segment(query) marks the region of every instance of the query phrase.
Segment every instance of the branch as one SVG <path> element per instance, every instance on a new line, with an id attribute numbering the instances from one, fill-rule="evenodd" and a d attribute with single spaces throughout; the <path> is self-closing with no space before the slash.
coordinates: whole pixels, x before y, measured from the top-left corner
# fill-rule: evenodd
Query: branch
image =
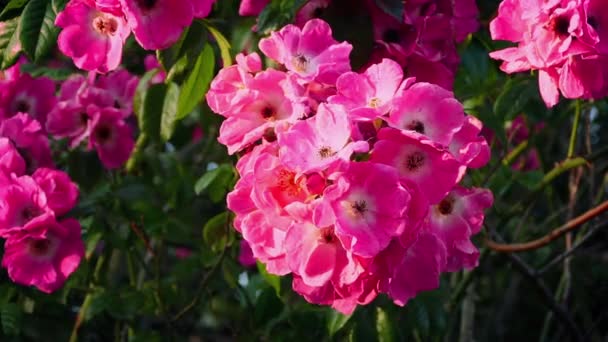
<path id="1" fill-rule="evenodd" d="M 593 237 L 594 237 L 596 233 L 608 227 L 608 221 L 594 227 L 584 236 L 570 249 L 564 252 L 557 256 L 536 272 L 537 275 L 541 275 L 547 272 L 551 268 L 562 261 L 562 260 L 571 255 L 579 248 L 583 245 Z"/>
<path id="2" fill-rule="evenodd" d="M 567 233 L 576 229 L 580 226 L 608 210 L 608 201 L 605 202 L 577 217 L 569 221 L 562 226 L 555 229 L 548 234 L 538 239 L 526 243 L 506 244 L 498 243 L 489 239 L 486 239 L 486 245 L 491 249 L 495 251 L 508 253 L 525 251 L 537 249 L 547 245 L 551 242 Z"/>
<path id="3" fill-rule="evenodd" d="M 530 280 L 537 289 L 550 310 L 554 313 L 557 319 L 564 325 L 574 341 L 583 341 L 583 336 L 574 321 L 569 315 L 567 311 L 558 303 L 554 299 L 554 297 L 550 290 L 542 280 L 536 276 L 535 270 L 526 263 L 521 258 L 514 254 L 508 253 L 507 256 L 512 262 L 516 269 L 518 269 L 526 278 Z M 502 240 L 502 239 L 495 230 L 491 229 L 490 233 L 494 235 L 498 240 Z"/>

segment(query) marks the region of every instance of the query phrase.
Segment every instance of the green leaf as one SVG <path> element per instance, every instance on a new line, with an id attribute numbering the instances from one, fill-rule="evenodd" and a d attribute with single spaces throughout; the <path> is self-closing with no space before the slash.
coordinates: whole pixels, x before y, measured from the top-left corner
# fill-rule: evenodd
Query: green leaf
<path id="1" fill-rule="evenodd" d="M 212 184 L 225 179 L 225 175 L 227 174 L 231 176 L 233 175 L 233 167 L 228 164 L 222 164 L 216 168 L 207 172 L 196 182 L 195 187 L 195 194 L 199 195 L 209 189 Z"/>
<path id="2" fill-rule="evenodd" d="M 279 28 L 292 21 L 296 13 L 306 2 L 306 0 L 272 0 L 270 4 L 267 5 L 258 17 L 257 26 L 257 31 L 266 34 Z"/>
<path id="3" fill-rule="evenodd" d="M 21 329 L 21 324 L 23 315 L 22 311 L 16 303 L 5 303 L 2 307 L 0 314 L 1 323 L 3 332 L 7 335 L 11 336 L 18 335 Z"/>
<path id="4" fill-rule="evenodd" d="M 529 101 L 537 94 L 536 83 L 529 79 L 512 78 L 507 81 L 502 92 L 498 97 L 494 105 L 494 111 L 497 116 L 503 120 L 509 120 L 520 114 Z"/>
<path id="5" fill-rule="evenodd" d="M 5 20 L 8 16 L 9 12 L 23 8 L 27 3 L 30 0 L 11 0 L 4 8 L 0 14 L 0 20 Z"/>
<path id="6" fill-rule="evenodd" d="M 232 63 L 231 52 L 231 48 L 230 44 L 223 34 L 213 26 L 207 21 L 203 20 L 204 25 L 211 34 L 215 39 L 220 49 L 221 56 L 222 60 L 222 67 L 229 67 Z"/>
<path id="7" fill-rule="evenodd" d="M 396 19 L 401 22 L 403 20 L 404 10 L 404 0 L 374 0 L 375 4 L 383 11 L 387 14 L 392 16 Z"/>
<path id="8" fill-rule="evenodd" d="M 331 337 L 343 328 L 353 315 L 345 315 L 335 310 L 329 310 L 329 318 L 327 326 L 329 335 Z"/>
<path id="9" fill-rule="evenodd" d="M 204 25 L 198 21 L 194 21 L 191 26 L 186 29 L 178 41 L 169 48 L 157 51 L 157 58 L 167 72 L 167 83 L 176 79 L 186 72 L 192 69 L 198 56 L 205 46 L 207 39 L 207 31 Z"/>
<path id="10" fill-rule="evenodd" d="M 25 64 L 20 67 L 21 71 L 30 75 L 33 77 L 40 77 L 42 76 L 50 78 L 54 80 L 60 81 L 65 80 L 75 72 L 69 69 L 55 68 L 45 67 L 39 66 L 35 64 Z"/>
<path id="11" fill-rule="evenodd" d="M 262 276 L 266 283 L 271 286 L 274 290 L 278 298 L 280 296 L 281 288 L 281 281 L 279 276 L 268 273 L 264 264 L 258 261 L 257 262 L 257 267 L 259 272 Z"/>
<path id="12" fill-rule="evenodd" d="M 146 92 L 150 85 L 151 80 L 159 71 L 158 69 L 154 69 L 145 73 L 141 78 L 137 86 L 133 101 L 133 108 L 134 112 L 139 119 L 143 109 L 144 100 L 144 96 Z"/>
<path id="13" fill-rule="evenodd" d="M 20 18 L 16 18 L 8 21 L 4 22 L 4 28 L 0 34 L 0 65 L 1 69 L 5 69 L 11 66 L 17 61 L 18 55 L 21 50 L 18 37 L 18 31 L 20 20 Z"/>
<path id="14" fill-rule="evenodd" d="M 164 103 L 164 101 L 167 91 L 167 86 L 164 84 L 155 84 L 148 89 L 144 95 L 143 108 L 142 112 L 138 115 L 139 123 L 139 127 L 146 136 L 153 141 L 158 141 L 160 138 L 160 126 Z"/>
<path id="15" fill-rule="evenodd" d="M 210 247 L 213 251 L 218 252 L 230 244 L 232 239 L 231 237 L 232 233 L 232 229 L 227 229 L 226 225 L 229 224 L 230 216 L 229 218 L 230 212 L 223 212 L 213 217 L 207 221 L 203 228 L 203 238 L 206 245 Z"/>
<path id="16" fill-rule="evenodd" d="M 393 321 L 389 314 L 381 307 L 376 307 L 376 329 L 378 334 L 378 338 L 379 342 L 389 342 L 397 340 L 395 339 L 396 330 Z"/>
<path id="17" fill-rule="evenodd" d="M 59 30 L 54 24 L 56 14 L 53 8 L 52 3 L 47 0 L 31 0 L 25 7 L 21 19 L 19 31 L 19 37 L 23 50 L 33 62 L 38 62 L 49 53 L 56 43 Z"/>
<path id="18" fill-rule="evenodd" d="M 179 96 L 180 90 L 176 83 L 172 83 L 167 84 L 167 89 L 162 109 L 161 120 L 160 134 L 163 141 L 168 141 L 173 134 L 177 120 L 177 115 Z"/>
<path id="19" fill-rule="evenodd" d="M 197 59 L 194 68 L 188 76 L 182 87 L 179 99 L 177 120 L 181 119 L 188 115 L 197 105 L 205 95 L 209 87 L 211 81 L 214 75 L 215 63 L 215 58 L 213 50 L 209 44 L 206 44 L 202 52 Z"/>
<path id="20" fill-rule="evenodd" d="M 53 11 L 57 14 L 65 9 L 66 4 L 70 1 L 68 0 L 52 0 L 52 5 Z"/>

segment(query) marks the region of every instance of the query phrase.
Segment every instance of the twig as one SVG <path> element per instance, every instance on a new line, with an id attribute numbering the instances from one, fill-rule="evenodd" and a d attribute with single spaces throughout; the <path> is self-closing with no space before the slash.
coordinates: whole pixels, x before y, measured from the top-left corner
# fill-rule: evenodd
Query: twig
<path id="1" fill-rule="evenodd" d="M 573 320 L 562 306 L 554 300 L 553 295 L 544 282 L 536 276 L 535 271 L 531 267 L 515 254 L 508 253 L 507 256 L 512 262 L 515 267 L 527 278 L 532 282 L 539 292 L 547 305 L 559 320 L 564 324 L 574 341 L 583 341 L 583 336 Z M 491 232 L 497 239 L 502 240 L 502 238 L 493 230 Z"/>
<path id="2" fill-rule="evenodd" d="M 142 240 L 147 251 L 149 253 L 155 258 L 155 254 L 153 248 L 152 248 L 150 243 L 144 232 L 137 226 L 135 222 L 131 222 L 130 226 L 133 231 L 138 237 L 141 241 Z"/>
<path id="3" fill-rule="evenodd" d="M 582 108 L 581 102 L 582 101 L 579 100 L 575 101 L 575 115 L 571 133 L 570 138 L 568 150 L 567 154 L 567 158 L 572 158 L 574 155 L 576 145 L 578 129 L 581 116 Z"/>
<path id="4" fill-rule="evenodd" d="M 565 234 L 574 230 L 583 224 L 596 217 L 608 210 L 608 201 L 605 202 L 577 217 L 569 221 L 561 227 L 555 229 L 548 234 L 538 239 L 526 243 L 506 244 L 498 243 L 489 239 L 486 239 L 486 245 L 494 251 L 508 253 L 532 250 L 540 248 L 546 245 Z"/>
<path id="5" fill-rule="evenodd" d="M 218 269 L 221 265 L 227 253 L 228 249 L 228 242 L 225 242 L 222 252 L 218 260 L 205 276 L 202 280 L 192 301 L 176 314 L 171 320 L 172 323 L 178 320 L 195 306 L 198 302 L 207 284 Z M 227 215 L 225 227 L 226 234 L 228 234 L 230 227 L 230 223 L 231 215 Z"/>
<path id="6" fill-rule="evenodd" d="M 608 221 L 603 223 L 590 229 L 585 236 L 584 236 L 574 245 L 573 245 L 571 249 L 564 252 L 557 256 L 536 272 L 537 275 L 541 275 L 545 273 L 554 266 L 559 263 L 567 257 L 573 254 L 579 248 L 592 238 L 596 233 L 608 227 Z"/>

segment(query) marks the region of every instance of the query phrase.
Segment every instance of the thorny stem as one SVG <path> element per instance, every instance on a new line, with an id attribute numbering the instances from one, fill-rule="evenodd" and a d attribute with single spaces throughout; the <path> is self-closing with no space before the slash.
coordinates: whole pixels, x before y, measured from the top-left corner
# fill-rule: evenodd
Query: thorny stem
<path id="1" fill-rule="evenodd" d="M 538 239 L 524 243 L 508 244 L 498 243 L 489 239 L 486 239 L 486 245 L 494 251 L 508 253 L 525 251 L 538 249 L 546 245 L 565 234 L 574 230 L 585 223 L 608 210 L 608 201 L 605 201 L 596 207 L 569 221 L 565 224 L 555 229 L 548 234 Z"/>
<path id="2" fill-rule="evenodd" d="M 74 325 L 71 333 L 69 341 L 74 342 L 78 341 L 78 332 L 79 328 L 84 321 L 87 312 L 91 304 L 93 297 L 93 293 L 91 292 L 85 296 L 83 303 L 80 308 Z M 105 263 L 106 256 L 103 253 L 97 260 L 94 272 L 93 279 L 94 282 L 98 282 L 102 268 Z"/>
<path id="3" fill-rule="evenodd" d="M 582 101 L 579 100 L 575 101 L 575 115 L 571 133 L 570 138 L 568 150 L 567 154 L 567 158 L 572 158 L 574 155 L 576 145 L 578 129 L 582 111 L 582 107 L 581 102 Z"/>

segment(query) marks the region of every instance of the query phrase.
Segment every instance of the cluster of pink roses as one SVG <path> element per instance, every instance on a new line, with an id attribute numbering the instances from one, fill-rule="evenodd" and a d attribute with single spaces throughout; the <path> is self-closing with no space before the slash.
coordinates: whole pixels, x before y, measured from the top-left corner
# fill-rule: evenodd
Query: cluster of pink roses
<path id="1" fill-rule="evenodd" d="M 65 280 L 78 266 L 84 254 L 84 247 L 81 237 L 81 227 L 77 220 L 68 218 L 60 220 L 75 206 L 78 196 L 78 188 L 64 172 L 54 169 L 49 142 L 41 122 L 45 121 L 47 112 L 54 104 L 54 84 L 51 80 L 43 78 L 36 79 L 19 73 L 18 65 L 3 73 L 3 78 L 0 82 L 0 130 L 0 237 L 6 239 L 2 266 L 6 268 L 11 279 L 17 283 L 35 286 L 45 292 L 51 292 L 61 287 Z"/>
<path id="2" fill-rule="evenodd" d="M 456 43 L 461 42 L 471 33 L 478 29 L 478 10 L 474 0 L 420 0 L 404 2 L 404 9 L 403 18 L 397 19 L 379 8 L 375 1 L 369 0 L 361 2 L 370 13 L 374 32 L 375 47 L 369 65 L 378 63 L 387 57 L 398 62 L 405 70 L 406 76 L 415 77 L 419 81 L 433 83 L 452 90 L 456 70 L 460 60 L 456 48 Z M 295 24 L 301 27 L 310 19 L 318 16 L 331 4 L 331 0 L 309 0 L 298 12 L 295 19 Z M 242 0 L 239 12 L 242 15 L 258 15 L 269 2 L 268 0 Z"/>
<path id="3" fill-rule="evenodd" d="M 361 73 L 351 71 L 349 57 L 352 45 L 333 40 L 329 24 L 314 18 L 301 28 L 290 24 L 259 43 L 260 50 L 287 70 L 263 69 L 258 54 L 237 55 L 237 65 L 222 69 L 212 83 L 206 99 L 212 110 L 226 118 L 221 127 L 219 141 L 227 146 L 229 153 L 243 153 L 236 167 L 241 177 L 227 199 L 228 206 L 236 215 L 234 225 L 251 247 L 254 256 L 266 265 L 268 272 L 279 275 L 293 274 L 293 289 L 313 303 L 329 305 L 345 313 L 374 299 L 378 293 L 386 293 L 402 306 L 418 292 L 438 287 L 440 273 L 476 266 L 479 254 L 469 238 L 481 229 L 485 209 L 493 202 L 492 194 L 486 189 L 467 189 L 458 185 L 468 169 L 484 166 L 489 158 L 489 147 L 480 133 L 482 126 L 478 120 L 465 114 L 461 105 L 450 92 L 436 85 L 404 77 L 401 65 L 386 58 Z"/>
<path id="4" fill-rule="evenodd" d="M 514 42 L 518 45 L 491 53 L 491 57 L 504 61 L 501 68 L 505 72 L 512 73 L 538 69 L 539 84 L 542 97 L 548 108 L 558 103 L 560 91 L 567 98 L 598 98 L 608 95 L 608 18 L 608 7 L 603 0 L 550 0 L 546 1 L 532 0 L 504 0 L 500 5 L 498 15 L 491 23 L 490 28 L 493 39 Z"/>
<path id="5" fill-rule="evenodd" d="M 134 147 L 134 139 L 131 125 L 126 122 L 133 112 L 132 104 L 134 95 L 139 79 L 125 70 L 121 69 L 100 77 L 92 72 L 87 79 L 81 75 L 74 75 L 62 83 L 57 103 L 48 115 L 46 126 L 49 133 L 58 138 L 68 138 L 70 147 L 74 148 L 88 138 L 88 149 L 95 149 L 101 161 L 106 168 L 111 169 L 120 168 L 129 158 Z"/>
<path id="6" fill-rule="evenodd" d="M 203 18 L 209 15 L 215 0 L 70 0 L 64 11 L 60 12 L 56 19 L 55 24 L 63 29 L 58 38 L 58 45 L 61 52 L 72 58 L 76 66 L 81 69 L 103 73 L 116 69 L 121 63 L 123 45 L 132 31 L 136 40 L 145 49 L 163 49 L 169 47 L 178 40 L 184 29 L 190 25 L 194 18 Z"/>

